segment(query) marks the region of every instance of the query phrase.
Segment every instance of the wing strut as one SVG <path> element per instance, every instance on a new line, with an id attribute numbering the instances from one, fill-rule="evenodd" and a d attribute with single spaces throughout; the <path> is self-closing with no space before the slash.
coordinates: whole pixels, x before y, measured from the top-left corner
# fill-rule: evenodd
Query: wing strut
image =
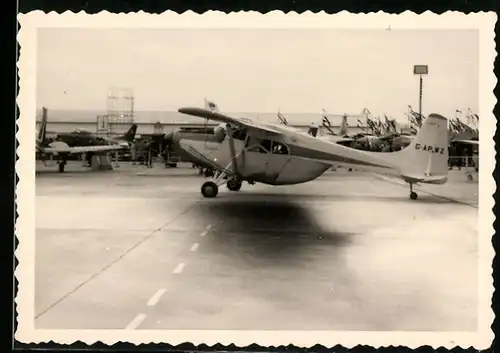
<path id="1" fill-rule="evenodd" d="M 237 157 L 234 143 L 233 134 L 233 130 L 229 123 L 228 125 L 227 123 L 227 132 L 230 151 L 231 157 L 232 163 L 231 161 L 232 171 L 234 175 L 235 173 L 236 177 L 239 177 L 239 172 L 237 162 Z"/>

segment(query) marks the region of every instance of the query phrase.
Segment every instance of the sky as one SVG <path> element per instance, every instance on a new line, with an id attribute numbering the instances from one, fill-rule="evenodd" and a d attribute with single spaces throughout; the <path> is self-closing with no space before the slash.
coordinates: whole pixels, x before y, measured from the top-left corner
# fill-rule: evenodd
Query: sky
<path id="1" fill-rule="evenodd" d="M 161 110 L 174 111 L 183 106 L 202 106 L 204 97 L 216 102 L 222 112 L 250 112 L 319 113 L 324 109 L 333 114 L 358 114 L 367 107 L 376 117 L 385 114 L 405 122 L 409 104 L 418 111 L 419 78 L 413 74 L 413 65 L 420 64 L 429 65 L 429 74 L 423 78 L 423 114 L 440 113 L 450 118 L 454 117 L 456 109 L 478 111 L 478 32 L 474 30 L 397 30 L 367 29 L 359 30 L 317 29 L 137 29 L 42 28 L 38 30 L 37 85 L 37 107 L 45 106 L 52 109 L 106 109 L 106 98 L 110 87 L 133 89 L 136 110 Z"/>

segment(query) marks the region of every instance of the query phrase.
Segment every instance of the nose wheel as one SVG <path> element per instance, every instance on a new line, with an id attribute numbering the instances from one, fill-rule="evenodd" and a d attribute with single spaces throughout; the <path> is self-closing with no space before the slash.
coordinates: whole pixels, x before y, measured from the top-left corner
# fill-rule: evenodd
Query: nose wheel
<path id="1" fill-rule="evenodd" d="M 202 195 L 207 198 L 213 198 L 217 196 L 218 192 L 218 186 L 215 182 L 209 181 L 207 181 L 202 185 L 201 190 Z"/>

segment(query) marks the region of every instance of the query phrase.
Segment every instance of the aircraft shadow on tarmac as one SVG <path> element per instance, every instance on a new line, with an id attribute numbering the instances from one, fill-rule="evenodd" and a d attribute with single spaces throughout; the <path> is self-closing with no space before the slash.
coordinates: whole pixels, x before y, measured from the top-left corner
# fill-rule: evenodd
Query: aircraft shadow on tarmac
<path id="1" fill-rule="evenodd" d="M 224 248 L 225 252 L 237 253 L 257 259 L 267 259 L 272 263 L 291 260 L 295 257 L 302 257 L 320 247 L 327 248 L 330 256 L 335 257 L 335 249 L 340 250 L 350 244 L 350 235 L 354 235 L 354 233 L 322 228 L 312 212 L 307 208 L 282 196 L 281 200 L 264 201 L 260 200 L 244 202 L 200 203 L 197 209 L 198 216 L 206 219 L 214 224 L 210 237 L 210 241 L 214 251 Z"/>

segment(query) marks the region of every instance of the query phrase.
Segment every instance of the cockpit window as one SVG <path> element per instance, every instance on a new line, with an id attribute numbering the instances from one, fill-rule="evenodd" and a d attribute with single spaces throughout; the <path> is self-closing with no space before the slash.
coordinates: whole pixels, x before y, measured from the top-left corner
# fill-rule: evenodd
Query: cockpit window
<path id="1" fill-rule="evenodd" d="M 248 149 L 249 152 L 254 152 L 261 153 L 265 154 L 269 152 L 268 151 L 264 149 L 259 145 L 255 146 L 254 146 Z"/>
<path id="2" fill-rule="evenodd" d="M 260 138 L 251 137 L 247 139 L 246 146 L 247 147 L 249 147 L 248 151 L 251 152 L 266 153 L 270 153 L 271 149 L 272 142 L 269 140 L 260 139 Z"/>
<path id="3" fill-rule="evenodd" d="M 285 155 L 289 154 L 289 151 L 287 146 L 281 142 L 273 141 L 272 148 L 272 153 L 274 154 L 278 154 Z"/>
<path id="4" fill-rule="evenodd" d="M 272 143 L 271 140 L 260 140 L 260 146 L 266 150 L 267 151 L 271 151 L 271 147 Z"/>
<path id="5" fill-rule="evenodd" d="M 281 142 L 264 139 L 250 138 L 247 142 L 247 146 L 252 146 L 248 150 L 249 152 L 270 153 L 284 155 L 289 155 L 289 150 L 287 146 Z"/>

